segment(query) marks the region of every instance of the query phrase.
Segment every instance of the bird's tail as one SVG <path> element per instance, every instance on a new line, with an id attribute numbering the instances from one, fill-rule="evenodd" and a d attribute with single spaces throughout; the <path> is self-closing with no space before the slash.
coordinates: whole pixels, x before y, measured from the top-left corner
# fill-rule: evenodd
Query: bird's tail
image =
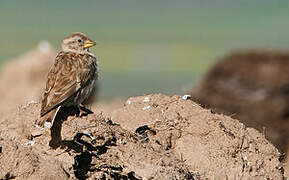
<path id="1" fill-rule="evenodd" d="M 41 117 L 37 120 L 36 120 L 35 124 L 41 127 L 44 127 L 45 122 L 49 122 L 51 124 L 50 128 L 52 126 L 58 111 L 59 111 L 60 107 L 59 105 L 59 107 L 51 111 L 45 115 Z"/>

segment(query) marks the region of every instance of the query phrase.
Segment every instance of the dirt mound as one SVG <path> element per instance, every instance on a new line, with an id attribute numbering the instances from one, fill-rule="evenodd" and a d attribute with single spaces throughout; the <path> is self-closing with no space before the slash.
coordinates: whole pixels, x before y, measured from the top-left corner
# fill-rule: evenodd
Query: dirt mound
<path id="1" fill-rule="evenodd" d="M 50 148 L 47 144 L 51 144 L 49 131 L 34 127 L 33 123 L 38 116 L 40 105 L 32 103 L 21 107 L 0 120 L 0 144 L 1 148 L 0 159 L 0 179 L 14 178 L 19 179 L 139 179 L 202 179 L 209 178 L 246 179 L 253 178 L 262 179 L 266 178 L 279 179 L 283 178 L 282 166 L 279 160 L 279 153 L 275 147 L 265 139 L 261 133 L 251 128 L 247 128 L 236 120 L 226 116 L 214 114 L 189 100 L 185 100 L 179 96 L 168 96 L 157 94 L 128 99 L 123 107 L 117 109 L 112 113 L 112 117 L 107 117 L 95 109 L 95 113 L 86 117 L 80 117 L 69 116 L 65 122 L 56 121 L 50 133 L 63 135 L 56 142 L 57 149 Z"/>
<path id="2" fill-rule="evenodd" d="M 233 53 L 223 59 L 210 70 L 205 78 L 197 88 L 194 88 L 192 93 L 193 99 L 206 107 L 212 108 L 218 112 L 229 115 L 241 120 L 246 126 L 253 127 L 261 131 L 266 127 L 266 135 L 281 151 L 286 152 L 289 140 L 289 57 L 289 53 L 285 52 L 271 51 L 251 51 L 245 52 Z"/>
<path id="3" fill-rule="evenodd" d="M 38 47 L 28 52 L 16 59 L 10 60 L 1 68 L 0 81 L 1 86 L 0 87 L 1 100 L 0 103 L 0 116 L 12 109 L 14 109 L 17 105 L 24 104 L 29 101 L 37 101 L 41 98 L 42 88 L 44 88 L 46 75 L 50 68 L 56 53 L 53 49 L 48 42 L 41 42 Z"/>

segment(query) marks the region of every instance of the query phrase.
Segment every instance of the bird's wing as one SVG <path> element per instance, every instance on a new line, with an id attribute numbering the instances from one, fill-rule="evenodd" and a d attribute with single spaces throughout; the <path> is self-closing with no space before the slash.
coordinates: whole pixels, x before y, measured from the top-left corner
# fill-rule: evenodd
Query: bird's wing
<path id="1" fill-rule="evenodd" d="M 76 93 L 84 86 L 85 86 L 91 77 L 92 73 L 91 73 L 87 63 L 82 63 L 84 62 L 83 58 L 87 58 L 82 55 L 77 54 L 73 53 L 68 53 L 60 52 L 56 57 L 55 62 L 53 66 L 48 74 L 47 78 L 45 91 L 43 96 L 41 110 L 41 116 L 43 116 L 63 103 L 71 97 Z"/>

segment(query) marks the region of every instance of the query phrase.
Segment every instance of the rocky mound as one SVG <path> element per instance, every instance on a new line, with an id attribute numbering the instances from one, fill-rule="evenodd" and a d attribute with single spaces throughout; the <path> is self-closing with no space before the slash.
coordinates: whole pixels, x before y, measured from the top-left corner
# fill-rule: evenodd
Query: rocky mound
<path id="1" fill-rule="evenodd" d="M 34 128 L 33 123 L 38 116 L 40 105 L 36 103 L 31 103 L 21 107 L 0 120 L 0 179 L 130 179 L 211 179 L 215 178 L 225 179 L 248 179 L 252 178 L 261 179 L 283 179 L 282 165 L 279 160 L 280 153 L 272 144 L 265 139 L 263 134 L 251 128 L 247 128 L 236 120 L 227 116 L 215 114 L 208 110 L 202 108 L 195 103 L 179 96 L 168 96 L 157 94 L 128 99 L 123 107 L 117 109 L 112 113 L 112 117 L 106 117 L 95 108 L 94 114 L 83 117 L 70 116 L 64 121 L 56 121 L 51 130 L 53 137 L 50 141 L 50 132 L 46 129 Z M 53 149 L 48 144 L 53 145 Z"/>
<path id="2" fill-rule="evenodd" d="M 266 135 L 281 151 L 286 152 L 288 146 L 289 138 L 289 53 L 276 51 L 251 51 L 247 52 L 241 52 L 233 53 L 223 59 L 210 70 L 205 78 L 198 87 L 194 88 L 192 94 L 193 99 L 200 103 L 205 107 L 213 108 L 217 113 L 223 113 L 237 118 L 247 126 L 255 128 L 262 132 L 265 128 Z"/>

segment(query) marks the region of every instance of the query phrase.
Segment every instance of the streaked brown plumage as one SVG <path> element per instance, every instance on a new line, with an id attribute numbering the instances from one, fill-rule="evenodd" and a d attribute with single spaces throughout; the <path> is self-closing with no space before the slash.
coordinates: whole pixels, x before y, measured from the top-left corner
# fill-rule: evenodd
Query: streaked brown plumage
<path id="1" fill-rule="evenodd" d="M 49 122 L 53 124 L 54 119 L 58 111 L 61 106 L 69 106 L 74 105 L 79 106 L 90 94 L 93 88 L 96 84 L 96 81 L 98 77 L 98 73 L 97 60 L 93 54 L 89 52 L 89 48 L 96 44 L 85 35 L 86 34 L 76 32 L 72 34 L 63 40 L 62 45 L 62 50 L 56 56 L 54 64 L 50 70 L 47 76 L 45 91 L 43 95 L 40 115 L 40 119 L 35 123 L 43 128 L 44 122 Z"/>

